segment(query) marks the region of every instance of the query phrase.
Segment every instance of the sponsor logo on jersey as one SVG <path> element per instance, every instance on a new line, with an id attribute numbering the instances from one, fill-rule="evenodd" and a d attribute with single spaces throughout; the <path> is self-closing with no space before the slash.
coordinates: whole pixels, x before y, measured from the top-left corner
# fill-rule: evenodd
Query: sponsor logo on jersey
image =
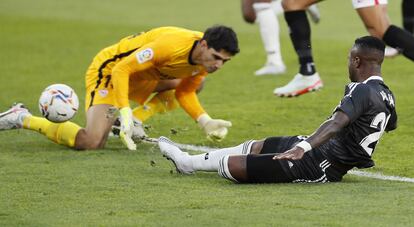
<path id="1" fill-rule="evenodd" d="M 98 92 L 101 97 L 106 97 L 108 94 L 108 90 L 106 89 L 101 89 L 103 90 L 99 90 Z"/>
<path id="2" fill-rule="evenodd" d="M 147 62 L 147 61 L 152 59 L 154 54 L 152 49 L 150 48 L 146 48 L 148 49 L 145 49 L 141 51 L 136 54 L 136 59 L 137 57 L 138 62 L 142 64 L 142 63 Z"/>

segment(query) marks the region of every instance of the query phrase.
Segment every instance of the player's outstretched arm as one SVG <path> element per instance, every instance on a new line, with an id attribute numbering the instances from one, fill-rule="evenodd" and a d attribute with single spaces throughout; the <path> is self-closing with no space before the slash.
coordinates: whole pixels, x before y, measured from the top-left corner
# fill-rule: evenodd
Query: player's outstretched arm
<path id="1" fill-rule="evenodd" d="M 219 119 L 212 119 L 207 113 L 201 105 L 196 94 L 196 90 L 200 85 L 203 81 L 205 74 L 197 76 L 188 78 L 184 78 L 180 83 L 176 90 L 176 97 L 181 106 L 198 124 L 202 128 L 206 134 L 208 139 L 214 141 L 220 141 L 225 138 L 228 132 L 228 128 L 231 127 L 231 122 Z"/>
<path id="2" fill-rule="evenodd" d="M 273 159 L 286 159 L 295 160 L 303 158 L 304 153 L 310 150 L 314 147 L 317 147 L 327 141 L 337 133 L 343 128 L 349 124 L 350 120 L 348 116 L 342 111 L 337 111 L 333 116 L 322 124 L 310 137 L 303 141 L 299 143 L 293 148 L 282 153 L 274 156 Z"/>
<path id="3" fill-rule="evenodd" d="M 141 59 L 140 57 L 143 51 L 148 51 L 148 49 L 142 51 L 138 50 L 121 61 L 113 68 L 112 73 L 112 79 L 116 98 L 120 112 L 120 119 L 121 123 L 120 138 L 124 145 L 130 150 L 136 150 L 136 145 L 132 139 L 132 134 L 133 122 L 132 111 L 129 105 L 128 91 L 129 87 L 129 78 L 132 74 L 149 69 L 149 68 L 153 67 L 153 62 L 149 59 Z"/>

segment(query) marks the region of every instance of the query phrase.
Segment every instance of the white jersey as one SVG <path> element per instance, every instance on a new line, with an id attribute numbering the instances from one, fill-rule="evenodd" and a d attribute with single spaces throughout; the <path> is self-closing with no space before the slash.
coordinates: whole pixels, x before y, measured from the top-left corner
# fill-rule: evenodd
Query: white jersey
<path id="1" fill-rule="evenodd" d="M 388 0 L 352 0 L 352 2 L 354 9 L 364 8 L 367 7 L 371 7 L 371 6 L 388 4 Z"/>

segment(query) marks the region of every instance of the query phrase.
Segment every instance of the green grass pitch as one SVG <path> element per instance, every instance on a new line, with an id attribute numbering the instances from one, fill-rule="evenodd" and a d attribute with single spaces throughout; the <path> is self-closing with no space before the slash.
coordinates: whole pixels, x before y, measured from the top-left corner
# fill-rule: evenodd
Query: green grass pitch
<path id="1" fill-rule="evenodd" d="M 102 48 L 116 42 L 122 37 L 158 26 L 173 25 L 201 31 L 213 24 L 221 23 L 232 26 L 239 35 L 241 52 L 221 70 L 209 77 L 200 99 L 212 117 L 231 120 L 233 125 L 226 140 L 220 143 L 208 142 L 200 129 L 182 110 L 156 116 L 147 122 L 151 127 L 150 136 L 167 136 L 181 143 L 219 147 L 235 145 L 251 138 L 258 139 L 273 135 L 310 134 L 329 115 L 342 96 L 344 87 L 347 82 L 347 54 L 355 38 L 367 34 L 349 0 L 331 0 L 320 3 L 322 18 L 320 25 L 312 25 L 312 37 L 316 66 L 326 85 L 322 91 L 291 99 L 273 97 L 272 90 L 288 82 L 297 71 L 297 62 L 283 17 L 279 17 L 283 56 L 289 70 L 285 75 L 255 78 L 252 73 L 264 63 L 265 57 L 257 26 L 242 22 L 239 1 L 203 0 L 153 0 L 149 1 L 115 0 L 62 1 L 50 0 L 0 0 L 0 109 L 4 110 L 14 101 L 24 102 L 35 114 L 39 114 L 37 104 L 41 91 L 51 83 L 65 83 L 75 88 L 82 104 L 84 100 L 84 74 L 94 55 Z M 172 172 L 173 166 L 162 158 L 157 147 L 140 143 L 136 152 L 126 151 L 117 138 L 110 139 L 105 150 L 78 152 L 56 145 L 34 132 L 21 130 L 0 132 L 0 226 L 244 226 L 412 226 L 414 219 L 414 184 L 379 180 L 347 175 L 342 183 L 320 184 L 238 185 L 222 179 L 213 173 L 198 173 L 193 176 L 183 176 Z M 383 66 L 383 77 L 395 93 L 400 126 L 395 132 L 384 135 L 374 155 L 377 166 L 369 171 L 414 178 L 413 104 L 414 64 L 403 57 L 386 60 Z M 395 24 L 401 25 L 400 0 L 391 0 L 388 13 Z M 73 121 L 84 126 L 84 105 Z"/>

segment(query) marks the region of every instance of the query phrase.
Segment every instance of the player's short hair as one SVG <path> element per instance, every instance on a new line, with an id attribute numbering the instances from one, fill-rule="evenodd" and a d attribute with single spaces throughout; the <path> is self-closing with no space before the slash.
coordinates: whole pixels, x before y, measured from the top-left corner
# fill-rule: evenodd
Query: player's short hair
<path id="1" fill-rule="evenodd" d="M 357 38 L 354 45 L 356 48 L 369 49 L 374 49 L 384 53 L 385 49 L 385 45 L 383 41 L 375 37 L 371 36 L 366 36 L 358 38 Z"/>
<path id="2" fill-rule="evenodd" d="M 216 25 L 207 29 L 204 33 L 202 40 L 206 40 L 207 43 L 210 48 L 214 48 L 217 51 L 224 50 L 228 52 L 233 55 L 234 55 L 240 52 L 238 45 L 238 41 L 237 36 L 233 29 L 229 27 L 221 25 Z"/>

